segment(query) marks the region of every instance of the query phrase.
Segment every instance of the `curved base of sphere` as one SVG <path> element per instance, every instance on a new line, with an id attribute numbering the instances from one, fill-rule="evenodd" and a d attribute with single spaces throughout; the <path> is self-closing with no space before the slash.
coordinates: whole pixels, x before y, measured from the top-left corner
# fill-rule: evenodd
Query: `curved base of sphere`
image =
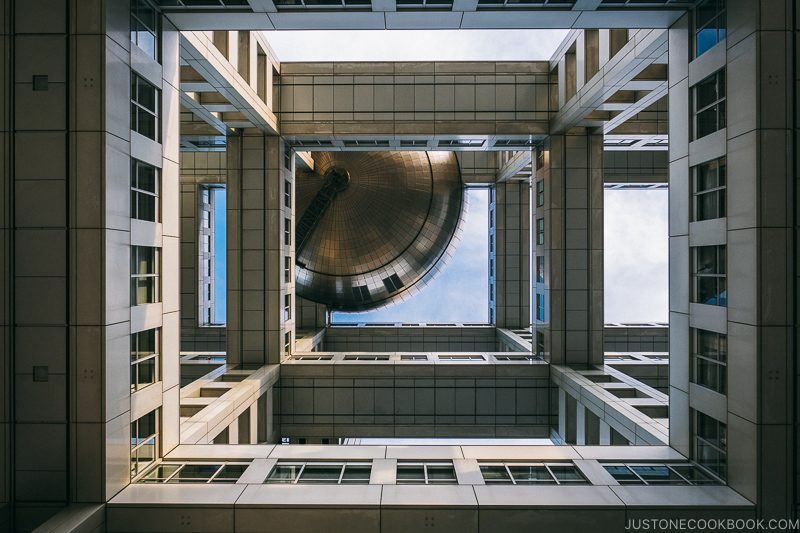
<path id="1" fill-rule="evenodd" d="M 378 308 L 407 299 L 427 284 L 448 261 L 458 240 L 466 199 L 455 152 L 402 152 L 317 152 L 313 154 L 315 172 L 298 172 L 296 183 L 296 209 L 301 218 L 308 208 L 320 204 L 318 196 L 322 194 L 326 178 L 332 172 L 348 174 L 347 186 L 328 201 L 324 213 L 316 215 L 315 223 L 296 258 L 296 295 L 339 311 L 364 311 Z"/>

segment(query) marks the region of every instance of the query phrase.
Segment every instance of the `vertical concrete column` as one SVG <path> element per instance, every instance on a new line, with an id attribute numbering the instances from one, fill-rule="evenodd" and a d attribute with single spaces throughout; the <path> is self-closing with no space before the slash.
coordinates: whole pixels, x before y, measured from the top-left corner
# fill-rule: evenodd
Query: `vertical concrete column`
<path id="1" fill-rule="evenodd" d="M 586 423 L 586 409 L 584 405 L 576 401 L 576 445 L 586 445 L 586 434 L 587 430 Z"/>
<path id="2" fill-rule="evenodd" d="M 728 485 L 756 504 L 758 517 L 791 517 L 797 503 L 794 491 L 796 468 L 796 345 L 796 227 L 796 139 L 797 117 L 794 102 L 797 96 L 795 43 L 797 26 L 795 2 L 779 0 L 766 6 L 747 2 L 727 2 L 726 9 L 727 38 L 698 57 L 690 60 L 692 31 L 689 16 L 679 19 L 670 30 L 669 99 L 670 129 L 670 444 L 681 452 L 697 458 L 692 413 L 702 413 L 726 425 L 726 456 Z M 726 307 L 691 302 L 690 262 L 692 246 L 726 245 Z M 727 335 L 727 394 L 717 393 L 692 382 L 691 335 L 693 327 Z M 691 216 L 692 167 L 722 157 L 727 157 L 726 218 L 709 221 L 694 221 Z M 721 129 L 697 139 L 691 137 L 690 95 L 694 85 L 725 68 L 726 121 Z"/>
<path id="3" fill-rule="evenodd" d="M 14 376 L 13 371 L 13 309 L 11 297 L 13 293 L 13 245 L 12 236 L 14 224 L 12 207 L 14 186 L 13 171 L 13 159 L 10 154 L 13 146 L 13 135 L 11 107 L 13 103 L 11 99 L 13 78 L 11 56 L 13 36 L 10 16 L 12 0 L 0 0 L 0 77 L 3 81 L 0 87 L 0 530 L 12 530 L 12 486 L 11 482 L 13 467 L 12 457 L 13 427 L 12 398 Z"/>
<path id="4" fill-rule="evenodd" d="M 227 428 L 228 436 L 228 444 L 239 444 L 239 422 L 238 417 L 235 417 L 232 422 Z"/>
<path id="5" fill-rule="evenodd" d="M 293 326 L 293 279 L 287 284 L 284 279 L 284 258 L 288 257 L 294 266 L 294 232 L 291 208 L 284 205 L 284 187 L 287 180 L 293 188 L 294 163 L 292 157 L 285 158 L 287 147 L 279 137 L 266 135 L 256 130 L 246 130 L 240 134 L 228 138 L 228 310 L 228 362 L 258 365 L 279 363 L 286 355 L 285 348 L 287 333 L 291 346 Z M 285 298 L 288 294 L 290 301 L 290 317 L 285 316 Z M 285 233 L 287 222 L 290 229 L 287 246 Z"/>
<path id="6" fill-rule="evenodd" d="M 727 8 L 728 35 L 724 43 L 727 79 L 727 127 L 725 131 L 728 175 L 727 250 L 727 287 L 728 383 L 727 414 L 729 483 L 735 490 L 758 503 L 760 516 L 774 518 L 789 516 L 796 510 L 795 478 L 798 461 L 795 442 L 796 362 L 796 297 L 797 250 L 795 224 L 797 217 L 797 85 L 792 76 L 797 74 L 796 41 L 799 15 L 796 1 L 780 0 L 765 4 L 730 2 Z M 690 407 L 695 403 L 690 387 Z M 694 82 L 690 63 L 690 85 Z"/>
<path id="7" fill-rule="evenodd" d="M 494 265 L 495 297 L 495 323 L 497 327 L 516 329 L 529 327 L 530 321 L 530 183 L 518 181 L 495 184 L 495 242 Z"/>
<path id="8" fill-rule="evenodd" d="M 558 391 L 558 434 L 563 441 L 566 437 L 567 427 L 567 394 L 563 389 L 559 388 Z"/>
<path id="9" fill-rule="evenodd" d="M 599 445 L 611 445 L 611 428 L 604 420 L 599 420 Z"/>
<path id="10" fill-rule="evenodd" d="M 603 364 L 603 221 L 602 136 L 579 131 L 550 137 L 544 147 L 544 162 L 539 157 L 541 168 L 536 169 L 536 179 L 544 181 L 545 206 L 537 208 L 534 223 L 534 241 L 537 245 L 536 254 L 544 257 L 544 284 L 538 283 L 536 299 L 544 297 L 544 315 L 537 318 L 536 329 L 543 334 L 546 356 L 553 364 L 587 365 Z"/>
<path id="11" fill-rule="evenodd" d="M 130 247 L 146 238 L 162 249 L 161 279 L 162 301 L 147 310 L 147 324 L 162 328 L 161 381 L 146 388 L 151 405 L 162 406 L 161 452 L 177 445 L 178 335 L 178 33 L 165 21 L 162 42 L 162 64 L 145 60 L 130 39 L 130 15 L 127 2 L 60 0 L 44 3 L 15 0 L 2 2 L 2 68 L 5 72 L 0 120 L 3 199 L 0 210 L 0 261 L 14 256 L 14 266 L 6 271 L 1 323 L 15 326 L 0 332 L 0 342 L 8 342 L 14 351 L 4 351 L 1 389 L 14 392 L 15 404 L 2 402 L 0 422 L 15 421 L 0 438 L 0 451 L 13 439 L 17 446 L 10 463 L 16 480 L 14 493 L 0 492 L 18 503 L 14 528 L 29 531 L 64 505 L 74 502 L 105 502 L 130 482 L 130 424 L 135 402 L 130 389 L 130 336 L 134 324 L 130 293 Z M 138 142 L 130 128 L 130 73 L 133 62 L 162 93 L 159 123 L 163 125 L 160 141 Z M 130 164 L 132 154 L 161 169 L 161 221 L 133 224 L 130 211 Z M 13 56 L 15 70 L 8 69 Z"/>
<path id="12" fill-rule="evenodd" d="M 248 444 L 258 444 L 258 438 L 259 402 L 255 401 L 250 407 L 248 411 L 249 421 L 249 437 Z"/>
<path id="13" fill-rule="evenodd" d="M 686 456 L 690 456 L 690 422 L 688 398 L 689 390 L 689 212 L 690 187 L 689 172 L 689 97 L 688 74 L 689 44 L 689 15 L 684 15 L 668 30 L 669 50 L 668 82 L 669 86 L 669 227 L 669 287 L 670 411 L 670 445 Z"/>

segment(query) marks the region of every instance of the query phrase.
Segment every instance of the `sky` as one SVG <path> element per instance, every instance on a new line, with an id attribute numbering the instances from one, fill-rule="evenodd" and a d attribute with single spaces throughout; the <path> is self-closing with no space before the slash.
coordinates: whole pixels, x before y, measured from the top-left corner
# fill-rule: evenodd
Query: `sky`
<path id="1" fill-rule="evenodd" d="M 605 322 L 619 322 L 668 321 L 668 190 L 606 190 L 604 197 L 604 294 Z"/>
<path id="2" fill-rule="evenodd" d="M 373 311 L 362 313 L 333 313 L 332 322 L 424 322 L 431 323 L 472 322 L 483 323 L 488 322 L 488 189 L 469 188 L 467 192 L 468 202 L 461 239 L 455 248 L 453 256 L 443 270 L 419 292 L 407 300 Z"/>
<path id="3" fill-rule="evenodd" d="M 226 189 L 222 187 L 217 187 L 212 189 L 214 196 L 214 221 L 215 225 L 214 240 L 214 254 L 215 258 L 214 267 L 215 282 L 214 283 L 214 319 L 215 323 L 222 324 L 226 322 L 226 234 Z"/>
<path id="4" fill-rule="evenodd" d="M 500 60 L 548 60 L 568 31 L 562 30 L 362 30 L 353 31 L 315 30 L 311 31 L 268 31 L 264 33 L 280 61 L 401 61 Z"/>

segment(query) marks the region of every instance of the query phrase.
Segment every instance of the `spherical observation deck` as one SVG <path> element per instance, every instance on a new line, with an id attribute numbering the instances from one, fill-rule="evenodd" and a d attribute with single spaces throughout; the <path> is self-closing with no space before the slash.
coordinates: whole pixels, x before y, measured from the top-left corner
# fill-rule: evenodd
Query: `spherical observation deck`
<path id="1" fill-rule="evenodd" d="M 325 304 L 336 310 L 353 311 L 372 309 L 409 297 L 432 278 L 450 256 L 457 240 L 466 197 L 455 152 L 395 151 L 368 151 L 364 152 L 313 152 L 314 171 L 297 170 L 295 218 L 296 295 L 312 301 Z"/>

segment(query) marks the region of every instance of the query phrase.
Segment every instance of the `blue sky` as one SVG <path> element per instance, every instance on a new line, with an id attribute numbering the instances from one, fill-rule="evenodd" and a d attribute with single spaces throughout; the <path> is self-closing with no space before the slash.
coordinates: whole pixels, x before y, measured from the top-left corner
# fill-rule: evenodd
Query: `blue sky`
<path id="1" fill-rule="evenodd" d="M 333 322 L 409 322 L 488 322 L 488 189 L 467 189 L 468 205 L 461 238 L 450 261 L 441 272 L 418 293 L 407 300 L 378 310 L 362 313 L 333 313 Z"/>
<path id="2" fill-rule="evenodd" d="M 215 323 L 221 324 L 226 322 L 226 233 L 226 188 L 219 187 L 212 189 L 214 196 L 214 214 L 215 230 L 214 253 L 215 257 L 214 272 L 215 277 L 214 294 L 214 319 Z"/>

